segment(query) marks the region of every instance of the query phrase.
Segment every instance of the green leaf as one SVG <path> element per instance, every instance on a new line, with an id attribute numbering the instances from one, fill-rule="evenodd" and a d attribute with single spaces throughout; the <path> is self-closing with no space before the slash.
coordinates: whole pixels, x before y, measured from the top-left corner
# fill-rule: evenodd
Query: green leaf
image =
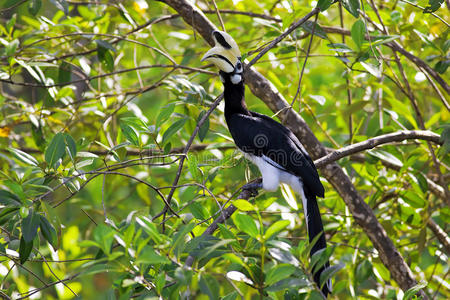
<path id="1" fill-rule="evenodd" d="M 196 155 L 188 153 L 188 168 L 191 174 L 195 181 L 201 181 L 201 173 L 198 167 L 198 159 Z"/>
<path id="2" fill-rule="evenodd" d="M 14 215 L 15 215 L 19 212 L 19 207 L 5 207 L 0 210 L 0 225 L 2 225 L 9 221 L 13 219 Z M 11 214 L 15 213 L 12 216 Z"/>
<path id="3" fill-rule="evenodd" d="M 378 66 L 368 63 L 362 61 L 358 62 L 372 75 L 380 79 L 382 72 Z"/>
<path id="4" fill-rule="evenodd" d="M 390 153 L 384 150 L 378 149 L 372 149 L 366 152 L 372 156 L 376 157 L 380 159 L 388 162 L 396 166 L 400 167 L 404 166 L 403 165 L 402 161 Z"/>
<path id="5" fill-rule="evenodd" d="M 136 221 L 152 239 L 155 243 L 159 244 L 163 241 L 163 237 L 161 235 L 158 231 L 156 226 L 152 221 L 145 217 L 139 217 L 141 218 L 136 218 Z"/>
<path id="6" fill-rule="evenodd" d="M 427 286 L 429 284 L 425 281 L 421 281 L 416 285 L 407 290 L 404 295 L 402 299 L 403 300 L 407 300 L 412 299 L 415 294 L 416 296 L 416 293 Z"/>
<path id="7" fill-rule="evenodd" d="M 103 253 L 108 254 L 111 252 L 111 248 L 114 238 L 115 231 L 110 227 L 108 226 L 103 224 L 99 224 L 94 230 L 93 236 L 95 241 L 99 244 Z"/>
<path id="8" fill-rule="evenodd" d="M 105 41 L 101 40 L 94 40 L 97 44 L 97 56 L 98 58 L 110 73 L 114 70 L 114 59 L 110 51 L 116 52 L 113 46 L 109 43 Z"/>
<path id="9" fill-rule="evenodd" d="M 328 50 L 330 50 L 343 53 L 354 52 L 348 45 L 341 43 L 331 43 L 326 45 L 331 49 Z"/>
<path id="10" fill-rule="evenodd" d="M 373 273 L 373 267 L 371 263 L 371 262 L 366 259 L 364 259 L 358 266 L 356 270 L 356 275 L 357 283 L 361 284 L 370 277 Z"/>
<path id="11" fill-rule="evenodd" d="M 350 13 L 356 18 L 360 17 L 359 16 L 360 3 L 359 0 L 342 0 L 342 4 L 346 10 Z"/>
<path id="12" fill-rule="evenodd" d="M 448 152 L 450 152 L 450 125 L 443 125 L 443 130 L 440 137 L 440 142 L 444 143 L 443 144 L 442 148 L 443 148 L 444 155 L 447 155 Z"/>
<path id="13" fill-rule="evenodd" d="M 431 13 L 437 11 L 441 6 L 444 0 L 429 0 L 428 5 L 423 11 L 425 13 Z"/>
<path id="14" fill-rule="evenodd" d="M 167 257 L 157 254 L 154 249 L 149 246 L 145 246 L 138 257 L 136 261 L 137 264 L 141 263 L 153 265 L 156 264 L 166 264 L 170 263 L 170 261 Z"/>
<path id="15" fill-rule="evenodd" d="M 170 103 L 163 107 L 162 108 L 156 119 L 156 127 L 158 128 L 166 121 L 167 121 L 172 114 L 175 108 L 175 104 L 174 103 Z"/>
<path id="16" fill-rule="evenodd" d="M 237 228 L 242 231 L 246 233 L 252 237 L 256 238 L 259 233 L 257 228 L 255 222 L 250 216 L 242 214 L 235 214 L 234 217 L 234 222 Z"/>
<path id="17" fill-rule="evenodd" d="M 69 83 L 71 80 L 71 64 L 68 63 L 63 61 L 60 65 L 58 71 L 58 83 L 62 84 L 63 83 Z"/>
<path id="18" fill-rule="evenodd" d="M 191 232 L 196 225 L 197 224 L 191 223 L 190 223 L 181 227 L 181 228 L 175 235 L 173 239 L 172 245 L 172 249 L 174 250 L 176 256 L 179 257 L 181 251 L 185 244 L 185 236 Z"/>
<path id="19" fill-rule="evenodd" d="M 40 226 L 41 232 L 44 237 L 52 246 L 55 251 L 56 251 L 57 247 L 57 234 L 55 228 L 50 223 L 44 216 L 40 215 Z"/>
<path id="20" fill-rule="evenodd" d="M 200 290 L 204 295 L 208 295 L 209 299 L 219 299 L 219 294 L 220 288 L 219 284 L 216 279 L 212 276 L 202 273 L 204 274 L 200 277 L 199 284 Z"/>
<path id="21" fill-rule="evenodd" d="M 436 63 L 436 65 L 434 67 L 435 70 L 440 73 L 443 74 L 446 72 L 450 64 L 450 60 L 443 60 Z"/>
<path id="22" fill-rule="evenodd" d="M 197 202 L 192 202 L 189 206 L 189 208 L 194 217 L 199 220 L 204 220 L 209 217 L 208 214 L 208 212 L 205 207 Z"/>
<path id="23" fill-rule="evenodd" d="M 149 129 L 147 124 L 141 119 L 137 117 L 125 117 L 120 119 L 120 122 L 122 122 L 133 127 L 139 132 L 149 132 Z"/>
<path id="24" fill-rule="evenodd" d="M 27 153 L 17 149 L 11 147 L 7 148 L 7 150 L 14 155 L 13 156 L 23 163 L 34 166 L 38 166 L 38 162 L 34 157 Z"/>
<path id="25" fill-rule="evenodd" d="M 65 143 L 67 147 L 67 152 L 69 156 L 73 161 L 76 156 L 77 152 L 77 150 L 76 144 L 73 138 L 68 133 L 64 133 L 63 135 L 64 137 Z"/>
<path id="26" fill-rule="evenodd" d="M 239 294 L 235 291 L 231 293 L 226 295 L 227 296 L 222 297 L 221 300 L 236 300 L 236 299 L 238 295 Z"/>
<path id="27" fill-rule="evenodd" d="M 19 45 L 19 40 L 17 39 L 15 39 L 9 43 L 8 44 L 6 47 L 6 56 L 14 56 L 15 52 Z"/>
<path id="28" fill-rule="evenodd" d="M 209 129 L 210 123 L 209 124 L 209 119 L 207 118 L 204 123 L 200 126 L 198 133 L 198 138 L 199 136 L 200 141 L 203 141 L 206 136 L 207 133 Z M 199 115 L 197 119 L 197 122 L 199 122 L 204 115 L 205 115 L 206 111 L 202 111 Z"/>
<path id="29" fill-rule="evenodd" d="M 314 35 L 315 35 L 323 39 L 329 40 L 328 39 L 328 37 L 326 33 L 319 24 L 309 20 L 304 23 L 301 26 L 305 31 L 311 34 L 312 34 L 313 29 L 314 27 Z"/>
<path id="30" fill-rule="evenodd" d="M 329 259 L 333 253 L 336 247 L 334 245 L 333 247 L 329 247 L 321 249 L 314 253 L 311 257 L 310 265 L 310 269 L 314 271 L 314 274 L 318 270 L 323 266 L 324 266 L 327 261 L 329 261 Z"/>
<path id="31" fill-rule="evenodd" d="M 6 24 L 6 29 L 9 34 L 11 34 L 16 22 L 17 16 L 16 12 L 15 14 L 13 14 L 11 18 L 10 18 Z"/>
<path id="32" fill-rule="evenodd" d="M 299 278 L 286 278 L 284 279 L 279 281 L 264 290 L 271 292 L 281 291 L 286 289 L 289 288 L 294 288 L 298 290 L 306 287 L 310 284 L 306 280 Z M 308 299 L 316 299 L 312 297 Z"/>
<path id="33" fill-rule="evenodd" d="M 135 146 L 139 146 L 140 142 L 139 141 L 138 133 L 136 131 L 133 127 L 122 122 L 121 121 L 120 126 L 121 130 L 123 134 L 128 141 Z"/>
<path id="34" fill-rule="evenodd" d="M 58 161 L 58 160 L 62 158 L 65 152 L 65 148 L 64 135 L 61 133 L 57 133 L 52 139 L 50 143 L 45 152 L 45 160 L 50 167 L 55 167 L 55 166 Z"/>
<path id="35" fill-rule="evenodd" d="M 21 204 L 20 199 L 14 194 L 6 190 L 0 190 L 0 204 L 6 206 L 20 206 Z"/>
<path id="36" fill-rule="evenodd" d="M 333 2 L 333 0 L 319 0 L 317 4 L 317 8 L 318 6 L 321 12 L 322 10 L 322 12 L 326 10 L 330 7 Z"/>
<path id="37" fill-rule="evenodd" d="M 83 18 L 87 20 L 94 20 L 97 16 L 94 10 L 93 11 L 90 7 L 83 5 L 78 5 L 77 7 L 78 11 Z"/>
<path id="38" fill-rule="evenodd" d="M 275 266 L 268 271 L 266 275 L 265 281 L 266 285 L 270 286 L 276 282 L 277 282 L 290 276 L 296 271 L 296 267 L 292 265 L 288 264 L 281 264 Z"/>
<path id="39" fill-rule="evenodd" d="M 331 266 L 327 268 L 321 273 L 320 278 L 320 286 L 323 287 L 326 282 L 336 273 L 340 270 L 345 267 L 345 264 L 341 263 L 339 263 L 339 264 Z"/>
<path id="40" fill-rule="evenodd" d="M 251 203 L 246 200 L 242 199 L 237 199 L 232 202 L 232 204 L 240 210 L 243 211 L 255 211 L 256 209 Z"/>
<path id="41" fill-rule="evenodd" d="M 160 295 L 164 287 L 166 282 L 165 278 L 166 274 L 163 272 L 160 273 L 160 274 L 156 276 L 155 284 L 156 286 L 156 290 Z"/>
<path id="42" fill-rule="evenodd" d="M 360 50 L 364 41 L 365 33 L 365 25 L 363 21 L 361 20 L 357 20 L 353 25 L 351 31 L 351 36 L 353 40 Z"/>
<path id="43" fill-rule="evenodd" d="M 423 249 L 424 251 L 426 240 L 427 242 L 427 228 L 425 225 L 420 231 L 418 237 L 418 244 L 417 248 L 419 253 L 422 253 Z"/>
<path id="44" fill-rule="evenodd" d="M 271 236 L 280 231 L 281 231 L 287 227 L 290 223 L 290 221 L 288 220 L 279 220 L 271 225 L 266 231 L 264 237 L 265 240 L 269 239 Z"/>
<path id="45" fill-rule="evenodd" d="M 417 179 L 420 188 L 423 193 L 427 193 L 429 191 L 427 179 L 420 173 L 415 174 L 415 176 Z"/>
<path id="46" fill-rule="evenodd" d="M 176 133 L 183 128 L 186 122 L 187 122 L 187 118 L 184 118 L 179 120 L 174 123 L 164 132 L 162 142 L 163 145 Z"/>
<path id="47" fill-rule="evenodd" d="M 33 209 L 29 209 L 29 213 L 27 217 L 22 220 L 22 224 L 21 226 L 22 232 L 22 236 L 27 243 L 32 242 L 36 235 L 38 227 L 39 227 L 40 221 L 39 214 L 35 213 Z"/>
<path id="48" fill-rule="evenodd" d="M 307 95 L 314 100 L 322 106 L 325 104 L 326 100 L 324 96 L 318 95 Z"/>
<path id="49" fill-rule="evenodd" d="M 376 46 L 388 43 L 400 38 L 400 36 L 398 35 L 380 35 L 382 36 L 378 36 L 374 37 L 373 41 L 372 42 L 372 46 Z"/>
<path id="50" fill-rule="evenodd" d="M 33 241 L 27 242 L 25 241 L 23 235 L 20 240 L 19 251 L 20 264 L 24 264 L 30 255 L 33 247 Z"/>
<path id="51" fill-rule="evenodd" d="M 415 208 L 422 208 L 426 206 L 426 200 L 422 197 L 413 191 L 406 191 L 401 197 L 404 201 L 410 205 Z"/>
<path id="52" fill-rule="evenodd" d="M 63 11 L 65 15 L 68 15 L 68 3 L 64 0 L 50 0 L 59 10 Z"/>

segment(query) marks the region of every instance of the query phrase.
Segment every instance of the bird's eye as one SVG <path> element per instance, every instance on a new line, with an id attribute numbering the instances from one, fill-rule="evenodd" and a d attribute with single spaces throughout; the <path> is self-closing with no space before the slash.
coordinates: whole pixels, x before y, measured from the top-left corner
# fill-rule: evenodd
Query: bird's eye
<path id="1" fill-rule="evenodd" d="M 240 71 L 242 71 L 242 63 L 239 61 L 238 61 L 236 66 L 236 70 L 239 72 Z"/>

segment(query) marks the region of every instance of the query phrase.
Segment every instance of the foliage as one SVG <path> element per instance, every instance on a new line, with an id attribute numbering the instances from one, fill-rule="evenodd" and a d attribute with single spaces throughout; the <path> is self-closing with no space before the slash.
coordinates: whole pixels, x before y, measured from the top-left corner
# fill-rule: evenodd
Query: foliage
<path id="1" fill-rule="evenodd" d="M 201 236 L 246 181 L 258 176 L 257 169 L 236 152 L 224 121 L 222 105 L 218 107 L 200 127 L 187 156 L 182 151 L 222 88 L 219 78 L 198 60 L 208 47 L 164 2 L 137 0 L 85 2 L 62 0 L 5 1 L 0 9 L 0 105 L 0 227 L 0 294 L 16 298 L 69 299 L 79 295 L 87 299 L 142 299 L 153 296 L 168 298 L 228 299 L 262 297 L 277 299 L 321 299 L 310 273 L 330 257 L 332 268 L 321 276 L 323 281 L 333 277 L 335 299 L 399 299 L 404 297 L 367 237 L 355 224 L 344 203 L 332 186 L 323 180 L 327 196 L 319 202 L 330 247 L 310 260 L 303 211 L 288 186 L 275 193 L 264 192 L 251 201 L 231 200 L 239 210 L 211 236 Z M 430 183 L 448 183 L 449 113 L 444 104 L 449 95 L 424 71 L 400 53 L 397 60 L 389 45 L 394 42 L 421 59 L 449 83 L 449 26 L 436 16 L 449 16 L 441 1 L 376 1 L 377 12 L 368 1 L 342 1 L 342 20 L 345 31 L 340 30 L 340 3 L 317 1 L 322 11 L 315 27 L 312 19 L 296 30 L 254 66 L 289 100 L 296 98 L 297 83 L 313 27 L 315 33 L 298 100 L 294 105 L 324 144 L 335 149 L 393 131 L 427 129 L 441 134 L 445 147 L 439 148 L 417 140 L 385 146 L 339 161 L 381 223 L 420 283 L 403 295 L 408 300 L 421 288 L 437 298 L 450 299 L 447 252 L 428 226 L 430 219 L 445 229 L 450 216 L 449 207 L 430 189 Z M 218 8 L 265 14 L 267 18 L 222 12 L 226 28 L 239 44 L 244 57 L 248 57 L 314 8 L 310 1 L 224 1 L 217 1 Z M 247 90 L 247 102 L 251 109 L 273 116 L 272 112 Z M 152 219 L 162 211 L 166 199 L 171 198 L 171 210 L 158 218 Z M 192 269 L 184 266 L 189 255 L 196 259 Z M 203 10 L 210 8 L 210 1 L 195 1 Z M 179 181 L 174 183 L 180 162 L 184 162 Z M 444 165 L 436 168 L 432 155 Z M 207 14 L 218 25 L 216 14 Z M 388 30 L 383 33 L 381 21 Z"/>

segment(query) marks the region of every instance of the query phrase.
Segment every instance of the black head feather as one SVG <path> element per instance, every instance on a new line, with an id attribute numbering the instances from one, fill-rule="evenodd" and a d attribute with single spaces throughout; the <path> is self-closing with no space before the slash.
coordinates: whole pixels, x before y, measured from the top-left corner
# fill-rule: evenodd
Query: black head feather
<path id="1" fill-rule="evenodd" d="M 213 35 L 218 43 L 226 49 L 231 49 L 232 47 L 225 39 L 220 32 L 214 30 Z"/>

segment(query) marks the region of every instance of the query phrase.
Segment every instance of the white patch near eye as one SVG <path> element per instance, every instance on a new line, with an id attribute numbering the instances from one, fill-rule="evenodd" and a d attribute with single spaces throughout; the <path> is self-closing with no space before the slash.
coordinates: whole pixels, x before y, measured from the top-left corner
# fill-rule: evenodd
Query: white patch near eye
<path id="1" fill-rule="evenodd" d="M 240 81 L 241 83 L 242 77 L 240 74 L 233 74 L 231 77 L 231 82 L 234 84 L 238 84 Z"/>

